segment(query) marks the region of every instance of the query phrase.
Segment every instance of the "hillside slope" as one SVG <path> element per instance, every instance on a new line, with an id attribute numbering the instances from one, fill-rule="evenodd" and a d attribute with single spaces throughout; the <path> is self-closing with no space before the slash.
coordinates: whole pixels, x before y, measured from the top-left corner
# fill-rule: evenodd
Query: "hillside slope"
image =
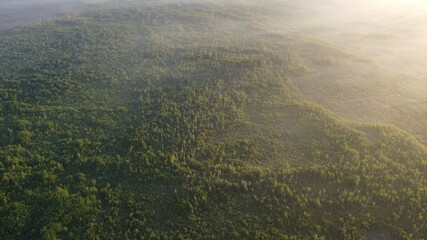
<path id="1" fill-rule="evenodd" d="M 302 41 L 300 36 L 283 36 L 260 31 L 249 25 L 245 31 L 220 31 L 244 22 L 258 13 L 234 7 L 225 9 L 209 4 L 182 4 L 94 10 L 15 30 L 0 42 L 0 235 L 2 239 L 245 239 L 358 239 L 362 238 L 405 239 L 423 239 L 427 237 L 427 149 L 409 134 L 395 127 L 382 125 L 348 124 L 322 108 L 297 97 L 291 79 L 307 72 L 294 46 Z"/>

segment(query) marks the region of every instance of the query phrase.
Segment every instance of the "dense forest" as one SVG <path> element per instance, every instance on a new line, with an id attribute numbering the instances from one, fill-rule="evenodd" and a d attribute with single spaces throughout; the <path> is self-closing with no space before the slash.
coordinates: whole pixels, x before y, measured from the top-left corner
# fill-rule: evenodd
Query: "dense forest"
<path id="1" fill-rule="evenodd" d="M 260 30 L 251 24 L 243 25 L 263 13 L 234 7 L 223 9 L 213 4 L 176 4 L 92 9 L 9 31 L 0 37 L 0 239 L 423 239 L 427 238 L 427 148 L 408 132 L 392 125 L 346 121 L 318 105 L 302 99 L 294 82 L 311 72 L 314 65 L 342 64 L 338 59 L 318 56 L 309 58 L 301 46 L 316 47 L 318 52 L 339 51 L 297 34 L 282 35 Z M 364 59 L 349 58 L 364 63 Z"/>

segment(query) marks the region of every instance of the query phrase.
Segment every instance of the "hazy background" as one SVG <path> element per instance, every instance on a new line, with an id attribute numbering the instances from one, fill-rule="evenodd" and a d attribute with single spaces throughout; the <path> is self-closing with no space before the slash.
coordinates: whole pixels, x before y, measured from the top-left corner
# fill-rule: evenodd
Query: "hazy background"
<path id="1" fill-rule="evenodd" d="M 356 1 L 344 0 L 334 0 L 312 1 L 303 0 L 297 3 L 307 15 L 295 21 L 295 30 L 323 38 L 333 43 L 346 48 L 346 50 L 368 55 L 381 63 L 385 67 L 389 67 L 400 72 L 406 73 L 418 78 L 425 78 L 427 74 L 426 62 L 427 58 L 427 1 L 417 0 L 360 0 Z"/>
<path id="2" fill-rule="evenodd" d="M 0 30 L 6 30 L 14 27 L 32 23 L 32 22 L 37 21 L 49 19 L 51 17 L 57 16 L 70 11 L 75 10 L 82 6 L 83 0 L 0 0 Z"/>
<path id="3" fill-rule="evenodd" d="M 310 43 L 296 46 L 308 67 L 308 73 L 292 79 L 302 97 L 317 103 L 347 119 L 371 122 L 382 122 L 395 124 L 411 132 L 423 142 L 427 141 L 427 2 L 420 0 L 360 0 L 356 1 L 346 0 L 270 0 L 262 1 L 240 0 L 233 1 L 151 0 L 141 1 L 85 0 L 0 0 L 0 31 L 7 31 L 13 28 L 91 7 L 133 4 L 172 4 L 198 4 L 207 3 L 235 11 L 245 9 L 245 14 L 253 13 L 254 18 L 248 23 L 227 23 L 218 30 L 225 31 L 245 31 L 249 25 L 263 33 L 274 33 L 285 37 L 294 34 L 313 39 Z M 343 62 L 320 66 L 310 62 L 310 56 L 343 59 Z M 314 46 L 312 42 L 319 43 Z"/>
<path id="4" fill-rule="evenodd" d="M 0 31 L 10 29 L 14 27 L 26 25 L 39 21 L 47 20 L 53 17 L 58 16 L 72 12 L 82 10 L 91 7 L 109 4 L 111 5 L 122 2 L 129 2 L 131 1 L 105 0 L 0 0 Z"/>
<path id="5" fill-rule="evenodd" d="M 307 74 L 294 78 L 293 81 L 304 98 L 318 103 L 330 110 L 347 119 L 361 120 L 367 122 L 381 122 L 394 124 L 413 133 L 422 142 L 427 144 L 427 2 L 419 0 L 360 0 L 356 1 L 344 0 L 329 0 L 315 1 L 304 0 L 300 1 L 278 1 L 270 3 L 274 13 L 268 18 L 270 29 L 279 33 L 288 34 L 292 32 L 310 37 L 332 51 L 327 51 L 311 45 L 301 45 L 301 51 L 305 53 L 306 60 L 310 55 L 332 58 L 332 63 L 321 66 L 306 61 L 309 70 Z M 287 11 L 290 5 L 295 9 L 294 14 L 290 17 Z M 331 54 L 336 50 L 342 54 Z"/>

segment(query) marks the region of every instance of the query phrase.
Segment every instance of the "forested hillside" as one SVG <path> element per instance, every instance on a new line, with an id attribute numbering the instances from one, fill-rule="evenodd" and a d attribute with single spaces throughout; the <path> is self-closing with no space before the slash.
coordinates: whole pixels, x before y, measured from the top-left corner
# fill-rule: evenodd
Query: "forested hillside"
<path id="1" fill-rule="evenodd" d="M 282 35 L 265 31 L 250 23 L 264 14 L 263 10 L 255 11 L 243 7 L 200 4 L 154 5 L 95 9 L 16 29 L 2 36 L 0 46 L 0 239 L 423 239 L 427 238 L 427 148 L 406 131 L 390 125 L 349 123 L 317 105 L 299 98 L 294 81 L 310 74 L 301 43 L 309 45 L 310 39 L 296 34 Z M 326 52 L 333 51 L 326 46 L 315 45 Z M 319 65 L 329 60 L 318 58 Z"/>

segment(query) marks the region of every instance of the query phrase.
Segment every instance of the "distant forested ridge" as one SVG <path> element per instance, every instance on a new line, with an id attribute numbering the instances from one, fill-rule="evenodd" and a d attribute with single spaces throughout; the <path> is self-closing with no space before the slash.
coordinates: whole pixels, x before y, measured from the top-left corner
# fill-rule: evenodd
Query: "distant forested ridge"
<path id="1" fill-rule="evenodd" d="M 391 125 L 352 123 L 344 121 L 317 105 L 299 98 L 290 79 L 307 74 L 308 66 L 298 47 L 312 40 L 292 34 L 286 36 L 261 31 L 249 25 L 239 32 L 231 28 L 234 24 L 249 21 L 261 13 L 236 8 L 222 9 L 216 5 L 182 4 L 109 9 L 103 8 L 65 16 L 50 21 L 16 29 L 0 39 L 0 239 L 423 239 L 427 238 L 427 148 L 407 132 Z"/>

